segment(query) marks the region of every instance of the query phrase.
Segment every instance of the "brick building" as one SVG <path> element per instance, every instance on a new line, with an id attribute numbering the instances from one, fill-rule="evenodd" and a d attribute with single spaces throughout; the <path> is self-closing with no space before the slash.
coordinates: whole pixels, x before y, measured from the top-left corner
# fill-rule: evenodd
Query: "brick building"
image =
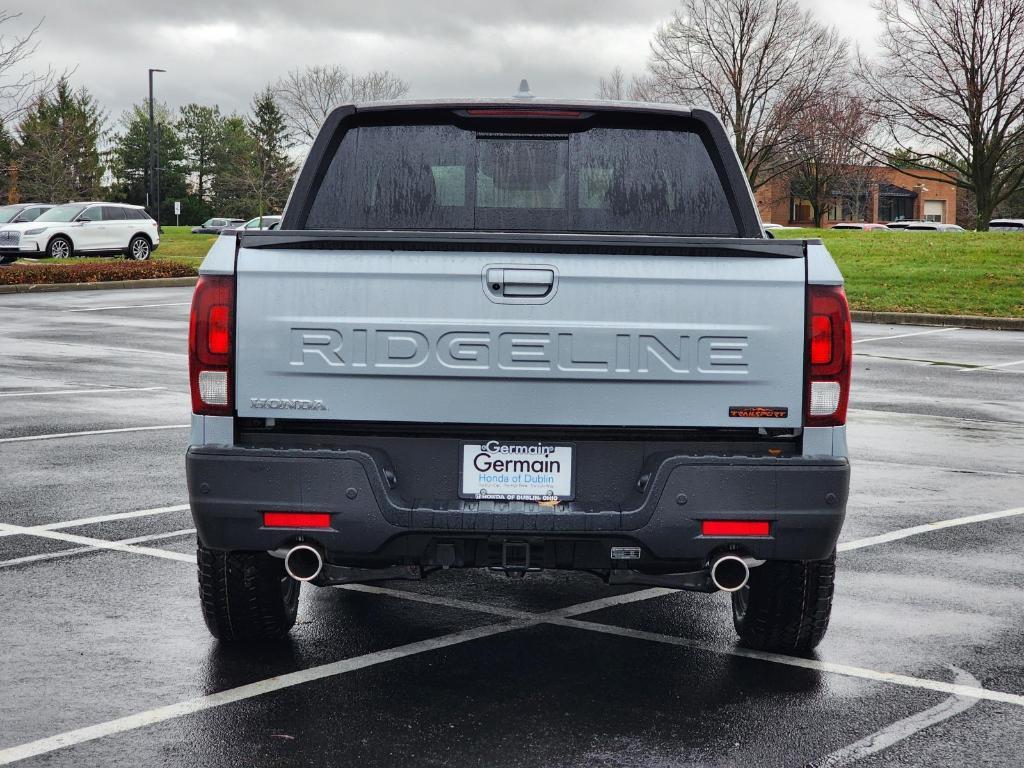
<path id="1" fill-rule="evenodd" d="M 821 224 L 827 226 L 842 221 L 859 221 L 885 223 L 901 220 L 926 220 L 947 223 L 958 223 L 957 187 L 940 173 L 926 170 L 915 171 L 913 176 L 899 170 L 880 166 L 853 167 L 844 182 L 842 192 L 837 191 L 830 200 Z M 813 226 L 813 214 L 810 202 L 795 194 L 790 179 L 778 178 L 756 190 L 755 196 L 763 221 L 793 226 Z"/>

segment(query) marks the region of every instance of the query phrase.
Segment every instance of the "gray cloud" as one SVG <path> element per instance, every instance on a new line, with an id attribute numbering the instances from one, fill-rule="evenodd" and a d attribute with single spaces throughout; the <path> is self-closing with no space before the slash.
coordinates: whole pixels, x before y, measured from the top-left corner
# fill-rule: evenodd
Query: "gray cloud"
<path id="1" fill-rule="evenodd" d="M 24 0 L 8 7 L 23 13 L 22 26 L 45 15 L 34 67 L 75 68 L 74 82 L 87 85 L 115 120 L 130 104 L 146 97 L 146 68 L 161 67 L 169 72 L 157 76 L 157 97 L 174 107 L 193 101 L 220 105 L 224 111 L 245 111 L 254 92 L 292 68 L 313 64 L 342 64 L 354 71 L 389 69 L 410 81 L 412 97 L 509 95 L 525 76 L 538 96 L 589 97 L 595 92 L 598 77 L 619 64 L 629 73 L 644 69 L 651 32 L 677 8 L 677 0 L 630 0 L 624 3 L 595 0 L 508 0 L 499 3 L 476 0 L 366 0 L 343 2 L 302 0 Z M 825 20 L 867 43 L 873 31 L 869 0 L 804 0 Z"/>

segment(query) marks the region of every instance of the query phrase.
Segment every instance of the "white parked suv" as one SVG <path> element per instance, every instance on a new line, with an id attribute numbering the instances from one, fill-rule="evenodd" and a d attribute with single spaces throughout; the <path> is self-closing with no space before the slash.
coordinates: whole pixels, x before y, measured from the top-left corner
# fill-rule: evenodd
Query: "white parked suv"
<path id="1" fill-rule="evenodd" d="M 113 203 L 83 202 L 55 206 L 31 222 L 0 225 L 0 258 L 66 258 L 77 255 L 122 254 L 131 260 L 147 260 L 160 243 L 157 223 L 139 206 Z"/>

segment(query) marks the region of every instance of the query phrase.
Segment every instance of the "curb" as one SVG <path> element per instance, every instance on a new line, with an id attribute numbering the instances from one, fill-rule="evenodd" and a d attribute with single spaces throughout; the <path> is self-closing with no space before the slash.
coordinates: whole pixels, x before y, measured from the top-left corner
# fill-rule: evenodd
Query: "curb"
<path id="1" fill-rule="evenodd" d="M 927 325 L 996 330 L 1024 331 L 1024 318 L 991 317 L 967 315 L 945 315 L 922 313 L 851 311 L 852 321 L 885 324 L 908 325 Z"/>
<path id="2" fill-rule="evenodd" d="M 43 292 L 99 290 L 194 286 L 198 279 L 197 277 L 156 278 L 88 283 L 36 284 L 0 285 L 0 295 L 5 294 L 38 293 Z"/>

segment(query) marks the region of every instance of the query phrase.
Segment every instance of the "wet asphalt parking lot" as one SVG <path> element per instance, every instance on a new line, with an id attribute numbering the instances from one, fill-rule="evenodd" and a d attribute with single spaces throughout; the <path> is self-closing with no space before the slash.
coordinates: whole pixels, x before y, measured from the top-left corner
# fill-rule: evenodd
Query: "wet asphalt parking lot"
<path id="1" fill-rule="evenodd" d="M 651 589 L 608 588 L 590 576 L 545 573 L 519 581 L 482 573 L 444 573 L 424 582 L 303 591 L 298 623 L 288 644 L 245 650 L 221 646 L 205 630 L 196 598 L 193 526 L 187 509 L 183 462 L 189 416 L 185 345 L 190 288 L 0 295 L 0 765 L 49 766 L 390 766 L 394 765 L 579 766 L 1023 765 L 1024 743 L 1024 333 L 857 324 L 849 439 L 854 471 L 847 522 L 841 541 L 835 603 L 830 633 L 814 655 L 800 658 L 750 652 L 736 646 L 727 598 Z"/>

